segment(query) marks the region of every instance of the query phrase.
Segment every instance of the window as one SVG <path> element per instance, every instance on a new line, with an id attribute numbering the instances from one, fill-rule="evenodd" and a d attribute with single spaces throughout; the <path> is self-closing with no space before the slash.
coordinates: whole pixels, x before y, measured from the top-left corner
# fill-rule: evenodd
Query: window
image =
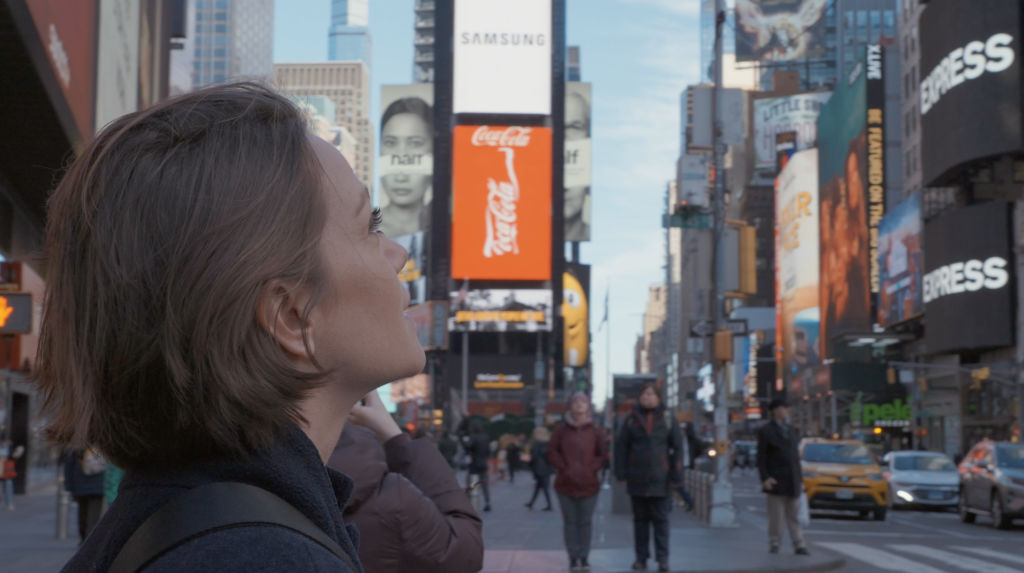
<path id="1" fill-rule="evenodd" d="M 216 71 L 227 71 L 227 62 L 223 60 L 213 62 L 213 69 Z"/>
<path id="2" fill-rule="evenodd" d="M 870 12 L 870 20 L 869 43 L 877 43 L 882 35 L 881 22 L 881 12 L 876 10 Z"/>
<path id="3" fill-rule="evenodd" d="M 227 25 L 225 24 L 218 24 L 214 26 L 214 32 L 217 33 L 227 33 Z"/>
<path id="4" fill-rule="evenodd" d="M 218 48 L 213 50 L 213 53 L 214 57 L 218 57 L 222 58 L 227 57 L 227 49 L 225 48 Z"/>
<path id="5" fill-rule="evenodd" d="M 904 135 L 907 139 L 910 137 L 911 125 L 910 118 L 911 112 L 905 112 L 904 123 Z"/>
<path id="6" fill-rule="evenodd" d="M 890 10 L 883 11 L 884 35 L 890 38 L 895 38 L 897 35 L 896 17 L 894 11 Z"/>
<path id="7" fill-rule="evenodd" d="M 217 21 L 225 21 L 229 18 L 227 18 L 228 14 L 225 12 L 218 12 L 214 14 L 214 19 Z"/>
<path id="8" fill-rule="evenodd" d="M 860 43 L 866 43 L 868 38 L 868 12 L 865 10 L 859 10 L 856 14 L 856 40 Z"/>

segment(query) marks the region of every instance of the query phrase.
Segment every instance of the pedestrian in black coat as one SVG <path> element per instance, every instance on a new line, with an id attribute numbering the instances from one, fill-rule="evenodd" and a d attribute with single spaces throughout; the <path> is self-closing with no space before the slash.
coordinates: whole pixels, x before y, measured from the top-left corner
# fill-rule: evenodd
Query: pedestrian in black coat
<path id="1" fill-rule="evenodd" d="M 639 399 L 639 405 L 624 422 L 615 445 L 615 472 L 617 480 L 626 481 L 633 507 L 636 561 L 633 569 L 646 569 L 646 561 L 649 555 L 650 529 L 654 529 L 655 556 L 660 571 L 668 571 L 668 515 L 671 509 L 670 490 L 682 481 L 680 458 L 682 439 L 677 422 L 661 406 L 661 402 L 656 384 L 648 383 L 643 386 Z"/>
<path id="2" fill-rule="evenodd" d="M 104 483 L 106 462 L 94 451 L 73 450 L 66 453 L 63 460 L 65 488 L 71 495 L 77 505 L 78 523 L 80 540 L 84 541 L 99 521 L 103 510 L 104 498 Z"/>
<path id="3" fill-rule="evenodd" d="M 483 511 L 490 511 L 489 485 L 488 481 L 489 477 L 488 472 L 491 449 L 490 448 L 490 437 L 483 430 L 483 424 L 478 419 L 474 419 L 470 425 L 470 433 L 466 446 L 466 450 L 470 457 L 467 488 L 472 484 L 473 476 L 477 477 L 484 496 L 485 505 Z"/>
<path id="4" fill-rule="evenodd" d="M 521 459 L 521 451 L 518 443 L 518 439 L 514 438 L 506 447 L 506 461 L 508 469 L 510 483 L 514 483 L 514 472 L 518 469 Z"/>
<path id="5" fill-rule="evenodd" d="M 789 406 L 784 400 L 774 399 L 769 406 L 772 420 L 761 428 L 758 433 L 757 463 L 763 491 L 767 494 L 767 505 L 769 525 L 770 552 L 776 553 L 781 543 L 782 521 L 786 521 L 796 553 L 803 555 L 808 554 L 798 517 L 799 509 L 799 498 L 803 490 L 799 451 L 799 434 L 789 423 Z"/>
<path id="6" fill-rule="evenodd" d="M 545 511 L 552 511 L 549 488 L 551 475 L 553 474 L 553 469 L 548 459 L 548 443 L 550 439 L 550 433 L 546 428 L 541 426 L 534 429 L 532 437 L 533 441 L 530 453 L 530 467 L 535 480 L 535 488 L 529 502 L 524 505 L 530 510 L 539 495 L 543 491 L 546 503 Z"/>

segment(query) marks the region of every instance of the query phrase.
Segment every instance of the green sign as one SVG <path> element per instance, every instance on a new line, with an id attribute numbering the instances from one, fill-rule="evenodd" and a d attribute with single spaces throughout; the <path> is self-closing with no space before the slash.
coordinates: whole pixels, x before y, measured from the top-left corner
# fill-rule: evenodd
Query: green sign
<path id="1" fill-rule="evenodd" d="M 683 213 L 663 214 L 663 228 L 679 228 L 702 229 L 710 229 L 712 220 L 710 213 L 694 212 L 681 212 Z"/>
<path id="2" fill-rule="evenodd" d="M 851 408 L 851 421 L 854 425 L 871 426 L 879 425 L 884 426 L 909 424 L 912 416 L 911 406 L 900 399 L 896 399 L 884 404 L 861 403 L 859 392 L 857 398 Z M 894 422 L 901 422 L 901 424 L 894 424 Z"/>

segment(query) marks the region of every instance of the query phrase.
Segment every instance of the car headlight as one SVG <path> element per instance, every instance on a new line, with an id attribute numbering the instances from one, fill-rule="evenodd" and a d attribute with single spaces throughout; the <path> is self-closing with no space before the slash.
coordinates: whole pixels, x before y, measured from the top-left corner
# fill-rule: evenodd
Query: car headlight
<path id="1" fill-rule="evenodd" d="M 871 474 L 864 477 L 869 480 L 876 481 L 880 481 L 884 479 L 884 476 L 880 473 L 876 473 L 878 474 Z"/>

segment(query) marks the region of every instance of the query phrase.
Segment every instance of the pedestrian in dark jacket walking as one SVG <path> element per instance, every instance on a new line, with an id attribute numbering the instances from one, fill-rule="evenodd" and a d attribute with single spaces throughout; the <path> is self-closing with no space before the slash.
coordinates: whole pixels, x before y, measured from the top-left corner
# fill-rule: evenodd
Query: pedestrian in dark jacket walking
<path id="1" fill-rule="evenodd" d="M 466 450 L 470 457 L 469 471 L 467 477 L 467 489 L 471 488 L 475 477 L 477 482 L 482 489 L 485 504 L 483 510 L 487 512 L 491 511 L 489 493 L 489 465 L 491 454 L 490 437 L 484 432 L 482 422 L 478 419 L 473 419 L 470 425 L 470 434 L 467 439 Z"/>
<path id="2" fill-rule="evenodd" d="M 142 556 L 128 567 L 150 573 L 285 571 L 362 573 L 352 531 L 343 522 L 341 510 L 353 486 L 347 477 L 325 467 L 353 406 L 376 386 L 421 372 L 425 356 L 405 311 L 410 299 L 398 276 L 409 257 L 402 247 L 379 233 L 367 191 L 335 146 L 309 133 L 307 116 L 287 98 L 258 83 L 217 85 L 159 103 L 112 121 L 82 149 L 47 202 L 47 290 L 34 374 L 50 421 L 47 434 L 70 449 L 93 448 L 126 472 L 116 499 L 63 570 L 108 572 L 119 556 Z"/>
<path id="3" fill-rule="evenodd" d="M 65 488 L 72 496 L 77 505 L 78 526 L 80 539 L 82 543 L 100 520 L 104 505 L 104 486 L 106 462 L 94 449 L 68 451 L 63 459 Z"/>
<path id="4" fill-rule="evenodd" d="M 517 437 L 513 437 L 506 447 L 506 462 L 508 469 L 510 483 L 514 483 L 514 475 L 521 462 L 521 451 Z"/>
<path id="5" fill-rule="evenodd" d="M 678 425 L 662 407 L 657 387 L 653 382 L 642 386 L 638 405 L 624 421 L 615 445 L 615 476 L 620 481 L 625 480 L 632 504 L 636 561 L 633 565 L 633 570 L 645 570 L 650 548 L 650 532 L 653 525 L 655 553 L 659 571 L 668 571 L 669 515 L 671 508 L 671 488 L 682 482 L 680 457 L 682 441 Z"/>
<path id="6" fill-rule="evenodd" d="M 438 450 L 452 469 L 457 469 L 456 458 L 458 451 L 458 445 L 448 432 L 441 432 L 437 444 Z"/>
<path id="7" fill-rule="evenodd" d="M 592 531 L 592 518 L 600 488 L 598 474 L 608 455 L 605 441 L 601 432 L 593 423 L 589 396 L 578 391 L 571 398 L 570 409 L 565 416 L 565 421 L 556 428 L 548 447 L 548 459 L 557 471 L 555 486 L 562 512 L 564 537 L 572 568 L 587 570 Z"/>
<path id="8" fill-rule="evenodd" d="M 356 406 L 327 465 L 351 478 L 355 484 L 352 495 L 342 511 L 346 521 L 355 524 L 359 532 L 359 556 L 365 571 L 377 573 L 433 572 L 440 573 L 474 573 L 483 567 L 483 547 L 480 520 L 447 463 L 429 438 L 412 439 L 399 428 L 374 391 L 367 395 L 365 406 Z"/>
<path id="9" fill-rule="evenodd" d="M 789 423 L 789 406 L 784 400 L 774 399 L 769 404 L 771 421 L 762 426 L 758 433 L 757 462 L 762 488 L 766 495 L 767 511 L 769 523 L 768 529 L 771 553 L 777 553 L 782 540 L 782 522 L 786 522 L 796 554 L 809 555 L 799 520 L 799 498 L 803 490 L 799 451 L 799 434 Z"/>
<path id="10" fill-rule="evenodd" d="M 543 491 L 546 503 L 545 511 L 552 511 L 552 505 L 549 491 L 550 479 L 553 469 L 548 459 L 548 446 L 550 439 L 550 433 L 545 427 L 541 426 L 534 429 L 532 436 L 532 442 L 530 454 L 530 468 L 535 480 L 535 488 L 529 502 L 524 505 L 530 510 L 539 495 Z"/>

